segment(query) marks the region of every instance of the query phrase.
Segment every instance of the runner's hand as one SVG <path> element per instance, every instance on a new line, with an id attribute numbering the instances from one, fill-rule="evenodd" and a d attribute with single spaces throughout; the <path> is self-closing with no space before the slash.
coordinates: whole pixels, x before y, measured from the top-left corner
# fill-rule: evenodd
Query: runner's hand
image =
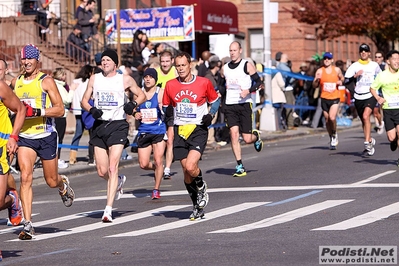
<path id="1" fill-rule="evenodd" d="M 26 109 L 26 117 L 34 117 L 41 116 L 41 109 L 34 108 L 28 104 L 23 101 L 21 102 L 25 105 Z"/>
<path id="2" fill-rule="evenodd" d="M 129 115 L 132 115 L 135 108 L 136 108 L 137 104 L 134 100 L 133 102 L 131 101 L 127 103 L 124 106 L 124 112 Z"/>
<path id="3" fill-rule="evenodd" d="M 92 107 L 89 112 L 91 113 L 94 119 L 98 119 L 102 116 L 103 112 L 103 111 L 96 108 L 97 107 Z"/>
<path id="4" fill-rule="evenodd" d="M 208 113 L 209 114 L 204 115 L 202 119 L 202 123 L 205 127 L 209 127 L 212 123 L 212 119 L 213 119 L 212 115 Z"/>

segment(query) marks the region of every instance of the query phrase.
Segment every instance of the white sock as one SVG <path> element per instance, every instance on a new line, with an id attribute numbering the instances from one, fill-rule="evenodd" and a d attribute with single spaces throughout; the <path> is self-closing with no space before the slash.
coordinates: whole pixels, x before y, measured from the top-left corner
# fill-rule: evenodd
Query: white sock
<path id="1" fill-rule="evenodd" d="M 110 206 L 106 206 L 105 208 L 105 212 L 110 213 L 112 213 L 112 207 Z"/>
<path id="2" fill-rule="evenodd" d="M 164 174 L 170 174 L 170 168 L 166 167 L 164 169 Z"/>

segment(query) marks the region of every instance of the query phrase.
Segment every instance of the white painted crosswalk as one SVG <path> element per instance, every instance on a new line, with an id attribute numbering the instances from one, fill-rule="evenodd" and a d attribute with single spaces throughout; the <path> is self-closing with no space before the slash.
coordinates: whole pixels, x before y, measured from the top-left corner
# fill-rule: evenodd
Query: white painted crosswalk
<path id="1" fill-rule="evenodd" d="M 399 202 L 397 202 L 370 212 L 360 215 L 344 221 L 331 225 L 318 228 L 312 229 L 317 231 L 326 230 L 346 230 L 365 225 L 373 223 L 380 220 L 385 219 L 394 214 L 399 213 Z"/>
<path id="2" fill-rule="evenodd" d="M 35 235 L 34 241 L 42 241 L 62 237 L 67 237 L 74 234 L 83 234 L 97 230 L 102 230 L 101 237 L 115 238 L 120 237 L 135 237 L 150 234 L 182 229 L 183 227 L 198 226 L 202 226 L 202 223 L 206 222 L 211 225 L 214 220 L 219 219 L 223 219 L 231 215 L 243 214 L 240 220 L 242 224 L 235 227 L 228 228 L 228 227 L 223 228 L 223 223 L 215 223 L 219 228 L 209 229 L 203 233 L 220 234 L 227 233 L 234 234 L 263 229 L 295 221 L 307 216 L 316 215 L 320 212 L 329 209 L 328 214 L 334 223 L 328 224 L 329 217 L 324 216 L 323 222 L 325 223 L 322 227 L 312 228 L 312 225 L 306 225 L 310 233 L 316 231 L 325 231 L 348 230 L 369 225 L 383 220 L 392 215 L 399 213 L 399 202 L 390 203 L 382 207 L 380 206 L 368 212 L 337 222 L 337 218 L 336 214 L 342 212 L 343 208 L 348 213 L 348 209 L 362 203 L 362 201 L 353 199 L 337 199 L 333 200 L 327 200 L 306 205 L 293 210 L 282 212 L 273 216 L 268 214 L 268 206 L 273 206 L 275 212 L 279 205 L 267 204 L 271 202 L 249 202 L 223 207 L 207 212 L 204 219 L 200 219 L 196 221 L 191 221 L 187 218 L 173 221 L 158 219 L 157 225 L 147 227 L 136 231 L 133 225 L 131 231 L 126 232 L 126 227 L 123 232 L 115 232 L 116 226 L 112 231 L 106 232 L 107 228 L 143 219 L 150 219 L 161 214 L 184 209 L 185 211 L 190 212 L 192 206 L 188 205 L 170 205 L 162 207 L 127 215 L 123 215 L 114 219 L 113 223 L 103 223 L 97 219 L 93 222 L 87 222 L 93 219 L 79 219 L 102 213 L 103 210 L 95 210 L 68 215 L 51 219 L 40 221 L 40 214 L 36 215 L 38 221 L 34 223 L 35 228 L 43 227 L 47 225 L 56 225 L 61 231 L 39 234 Z M 21 230 L 21 227 L 9 227 L 0 230 L 1 241 L 17 241 L 15 232 Z M 256 218 L 261 214 L 265 217 L 253 223 L 253 216 L 250 212 L 257 212 Z M 76 227 L 68 228 L 68 222 L 74 220 Z M 251 222 L 245 223 L 246 217 L 250 217 Z M 146 224 L 144 220 L 142 223 Z"/>
<path id="3" fill-rule="evenodd" d="M 245 225 L 233 228 L 228 229 L 224 229 L 211 232 L 209 233 L 236 233 L 268 227 L 279 224 L 292 221 L 299 218 L 333 207 L 346 203 L 353 201 L 354 200 L 330 200 L 319 203 L 298 209 L 272 217 L 262 220 L 258 222 Z"/>
<path id="4" fill-rule="evenodd" d="M 197 222 L 206 222 L 220 217 L 229 215 L 252 208 L 267 204 L 269 202 L 255 202 L 253 203 L 245 203 L 226 208 L 217 211 L 211 212 L 206 214 L 206 219 L 200 219 L 194 222 L 189 220 L 183 220 L 170 223 L 150 228 L 130 232 L 116 235 L 108 236 L 111 237 L 134 236 L 144 235 L 147 234 L 170 230 L 180 228 L 191 225 L 193 225 Z"/>

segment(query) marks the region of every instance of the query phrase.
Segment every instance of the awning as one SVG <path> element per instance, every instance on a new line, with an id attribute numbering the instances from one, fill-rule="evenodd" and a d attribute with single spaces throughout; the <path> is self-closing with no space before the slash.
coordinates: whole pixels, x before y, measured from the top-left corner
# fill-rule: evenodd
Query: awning
<path id="1" fill-rule="evenodd" d="M 238 16 L 237 7 L 233 3 L 221 1 L 211 0 L 172 0 L 172 6 L 183 5 L 194 5 L 194 26 L 196 32 L 205 32 L 223 34 L 234 34 L 238 33 Z"/>

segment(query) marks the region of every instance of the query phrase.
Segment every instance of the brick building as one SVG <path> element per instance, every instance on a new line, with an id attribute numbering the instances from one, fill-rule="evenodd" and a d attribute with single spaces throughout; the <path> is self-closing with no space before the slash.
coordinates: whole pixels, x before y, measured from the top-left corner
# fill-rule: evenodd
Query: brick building
<path id="1" fill-rule="evenodd" d="M 316 39 L 317 25 L 310 25 L 299 23 L 293 19 L 290 13 L 285 10 L 296 4 L 292 1 L 286 0 L 273 0 L 279 4 L 278 11 L 278 24 L 271 24 L 271 45 L 272 59 L 277 51 L 286 52 L 293 63 L 293 71 L 298 70 L 300 63 L 317 53 L 321 53 L 328 50 L 334 54 L 335 60 L 339 59 L 344 60 L 358 60 L 358 46 L 364 42 L 368 44 L 372 47 L 372 52 L 376 51 L 374 43 L 369 39 L 365 37 L 355 36 L 344 36 L 331 40 L 320 41 Z M 258 62 L 263 62 L 263 0 L 226 0 L 225 2 L 233 3 L 237 8 L 238 33 L 233 33 L 236 40 L 240 40 L 243 46 L 244 53 L 243 57 L 251 57 Z M 169 6 L 173 4 L 174 0 L 121 0 L 120 5 L 121 9 L 128 8 L 143 8 Z M 195 54 L 198 58 L 202 51 L 209 50 L 209 36 L 217 34 L 218 32 L 204 31 L 199 28 L 202 25 L 196 25 L 197 30 L 196 35 L 196 48 Z M 102 17 L 105 9 L 116 8 L 116 1 L 108 0 L 97 0 L 99 10 L 102 10 Z M 63 0 L 59 0 L 65 5 L 65 9 L 72 13 L 75 8 L 80 2 L 80 0 L 69 1 Z M 192 4 L 197 5 L 206 5 L 208 0 L 180 0 L 178 3 Z M 182 49 L 193 54 L 192 45 L 186 42 L 179 45 L 181 50 Z"/>
<path id="2" fill-rule="evenodd" d="M 349 60 L 353 61 L 358 59 L 358 47 L 363 42 L 369 44 L 372 49 L 372 53 L 377 50 L 374 44 L 368 37 L 352 36 L 344 36 L 330 40 L 321 41 L 316 39 L 317 25 L 309 25 L 297 22 L 286 9 L 291 7 L 296 3 L 288 0 L 276 0 L 279 6 L 278 11 L 278 24 L 271 24 L 271 50 L 273 59 L 276 51 L 281 51 L 288 54 L 289 58 L 293 63 L 293 70 L 298 72 L 300 63 L 317 53 L 321 54 L 325 51 L 333 52 L 335 60 L 340 59 L 344 61 Z M 238 17 L 239 31 L 243 33 L 246 37 L 244 41 L 245 52 L 246 56 L 250 56 L 256 60 L 262 51 L 263 47 L 263 1 L 243 0 L 231 0 L 237 6 L 238 12 Z"/>

